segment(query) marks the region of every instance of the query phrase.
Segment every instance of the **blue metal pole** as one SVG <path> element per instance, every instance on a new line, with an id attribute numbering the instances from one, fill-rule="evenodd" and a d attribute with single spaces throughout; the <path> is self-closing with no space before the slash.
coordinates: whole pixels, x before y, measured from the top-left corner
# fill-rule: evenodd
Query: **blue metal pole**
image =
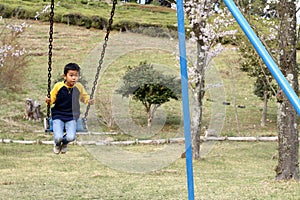
<path id="1" fill-rule="evenodd" d="M 224 0 L 224 2 L 246 35 L 268 68 L 271 73 L 278 83 L 280 87 L 283 91 L 291 103 L 298 114 L 299 116 L 300 114 L 300 102 L 299 98 L 282 73 L 279 69 L 277 65 L 267 51 L 248 23 L 240 11 L 237 7 L 232 0 Z"/>
<path id="2" fill-rule="evenodd" d="M 184 120 L 184 133 L 185 137 L 186 157 L 186 171 L 187 175 L 188 193 L 188 199 L 190 200 L 194 200 L 194 183 L 193 176 L 192 153 L 192 149 L 190 125 L 189 99 L 188 94 L 188 77 L 187 73 L 186 52 L 185 34 L 184 21 L 183 0 L 178 0 L 176 4 L 177 4 L 177 8 L 178 30 L 179 45 L 180 57 L 180 65 L 181 75 L 182 97 L 183 110 Z"/>

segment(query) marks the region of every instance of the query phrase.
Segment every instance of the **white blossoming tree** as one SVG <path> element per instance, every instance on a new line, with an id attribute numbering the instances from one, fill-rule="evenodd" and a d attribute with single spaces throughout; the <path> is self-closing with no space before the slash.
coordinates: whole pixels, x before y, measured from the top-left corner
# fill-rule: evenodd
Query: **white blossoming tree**
<path id="1" fill-rule="evenodd" d="M 200 159 L 200 132 L 202 124 L 202 110 L 203 100 L 205 93 L 205 72 L 211 60 L 216 56 L 221 53 L 223 49 L 221 44 L 219 43 L 220 39 L 228 35 L 233 35 L 236 31 L 228 31 L 228 27 L 233 21 L 232 17 L 227 9 L 218 7 L 217 11 L 215 6 L 218 1 L 214 0 L 187 0 L 185 3 L 185 12 L 186 12 L 190 27 L 190 39 L 196 46 L 196 57 L 191 66 L 189 66 L 189 76 L 193 91 L 193 94 L 196 101 L 192 111 L 192 129 L 194 152 L 194 159 Z"/>
<path id="2" fill-rule="evenodd" d="M 24 76 L 24 67 L 27 62 L 26 58 L 27 52 L 19 43 L 18 39 L 28 26 L 25 22 L 21 24 L 14 24 L 5 22 L 5 20 L 1 18 L 0 23 L 0 64 L 0 85 L 2 89 L 6 89 L 15 91 L 20 89 L 22 87 L 20 82 Z"/>

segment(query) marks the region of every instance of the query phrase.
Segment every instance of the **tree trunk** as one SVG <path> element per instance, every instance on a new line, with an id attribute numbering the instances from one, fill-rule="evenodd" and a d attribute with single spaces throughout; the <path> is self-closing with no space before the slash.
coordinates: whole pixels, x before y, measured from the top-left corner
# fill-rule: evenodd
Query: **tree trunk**
<path id="1" fill-rule="evenodd" d="M 234 93 L 233 104 L 234 108 L 235 118 L 238 134 L 239 136 L 240 134 L 240 123 L 238 115 L 237 107 L 236 102 L 236 93 L 235 89 L 236 87 L 235 85 L 236 75 L 233 70 L 233 67 L 230 67 L 231 73 L 231 81 L 232 85 L 230 93 L 231 92 L 233 95 Z"/>
<path id="2" fill-rule="evenodd" d="M 264 91 L 264 95 L 263 108 L 262 116 L 261 121 L 261 127 L 265 127 L 266 125 L 267 112 L 268 96 L 268 91 Z"/>
<path id="3" fill-rule="evenodd" d="M 161 104 L 148 104 L 150 105 L 145 106 L 147 114 L 147 119 L 148 117 L 147 121 L 148 133 L 151 133 L 152 119 L 153 121 L 154 115 L 156 111 L 160 105 Z"/>
<path id="4" fill-rule="evenodd" d="M 276 180 L 287 180 L 292 179 L 299 180 L 298 153 L 298 147 L 299 149 L 297 125 L 295 112 L 292 106 L 288 101 L 283 101 L 285 102 L 278 103 L 278 120 L 277 124 L 278 128 L 278 141 L 279 145 L 278 150 L 279 156 L 278 165 L 276 168 Z"/>
<path id="5" fill-rule="evenodd" d="M 147 111 L 148 121 L 147 119 L 147 124 L 148 128 L 150 128 L 152 124 L 152 116 L 151 111 Z"/>
<path id="6" fill-rule="evenodd" d="M 200 157 L 200 143 L 201 123 L 202 113 L 201 102 L 199 102 L 200 97 L 200 93 L 198 92 L 200 87 L 199 84 L 196 84 L 196 86 L 194 89 L 194 96 L 196 100 L 193 107 L 192 114 L 192 118 L 191 123 L 192 127 L 191 130 L 193 138 L 193 156 L 195 159 L 199 159 Z"/>
<path id="7" fill-rule="evenodd" d="M 281 95 L 283 96 L 278 102 L 277 124 L 278 132 L 278 148 L 279 156 L 278 165 L 276 168 L 276 179 L 279 180 L 299 179 L 299 174 L 298 151 L 299 147 L 298 136 L 298 127 L 296 119 L 297 115 L 294 109 L 291 104 L 287 99 L 285 95 Z M 280 68 L 284 75 L 285 75 L 295 91 L 298 92 L 298 76 L 296 58 L 296 6 L 294 1 L 282 0 L 279 4 L 279 13 L 281 25 L 279 31 L 279 36 Z"/>
<path id="8" fill-rule="evenodd" d="M 149 105 L 146 103 L 144 104 L 145 108 L 145 109 L 147 113 L 147 125 L 148 133 L 150 134 L 151 132 L 152 118 L 151 105 Z"/>
<path id="9" fill-rule="evenodd" d="M 195 85 L 194 94 L 196 102 L 196 106 L 193 109 L 192 125 L 193 145 L 194 149 L 193 150 L 194 158 L 196 159 L 200 159 L 200 144 L 201 140 L 200 140 L 202 121 L 202 110 L 203 100 L 205 92 L 204 90 L 205 76 L 205 55 L 204 57 L 205 51 L 201 48 L 203 45 L 201 40 L 197 42 L 197 55 L 201 55 L 197 57 L 197 62 L 199 78 L 197 83 Z"/>

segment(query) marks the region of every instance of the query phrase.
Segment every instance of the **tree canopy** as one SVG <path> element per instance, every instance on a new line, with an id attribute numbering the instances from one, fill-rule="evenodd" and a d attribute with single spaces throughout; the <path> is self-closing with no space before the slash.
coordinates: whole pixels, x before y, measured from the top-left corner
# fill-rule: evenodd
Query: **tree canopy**
<path id="1" fill-rule="evenodd" d="M 116 93 L 120 94 L 124 97 L 128 97 L 132 96 L 134 100 L 139 101 L 143 104 L 148 115 L 148 126 L 151 126 L 151 121 L 153 117 L 154 113 L 159 106 L 173 99 L 177 100 L 180 96 L 181 90 L 180 79 L 173 75 L 167 75 L 159 71 L 154 69 L 152 64 L 149 64 L 145 61 L 136 66 L 132 67 L 128 65 L 128 69 L 126 73 L 123 77 L 123 85 L 116 90 Z"/>
<path id="2" fill-rule="evenodd" d="M 152 64 L 148 64 L 147 62 L 141 62 L 139 65 L 134 67 L 128 66 L 128 69 L 126 73 L 123 77 L 124 84 L 119 88 L 115 91 L 125 97 L 133 96 L 134 99 L 143 102 L 141 103 L 156 104 L 162 104 L 172 99 L 178 100 L 180 93 L 180 80 L 175 76 L 169 75 L 165 75 L 158 71 L 154 69 Z"/>

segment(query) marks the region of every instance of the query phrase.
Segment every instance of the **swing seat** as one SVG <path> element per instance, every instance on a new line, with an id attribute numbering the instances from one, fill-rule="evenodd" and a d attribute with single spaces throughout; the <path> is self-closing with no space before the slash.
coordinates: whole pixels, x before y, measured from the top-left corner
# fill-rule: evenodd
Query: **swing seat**
<path id="1" fill-rule="evenodd" d="M 79 118 L 77 121 L 76 127 L 76 131 L 79 132 L 88 132 L 87 119 Z M 48 118 L 44 118 L 44 128 L 45 132 L 53 132 L 53 122 L 52 118 L 46 119 Z"/>

